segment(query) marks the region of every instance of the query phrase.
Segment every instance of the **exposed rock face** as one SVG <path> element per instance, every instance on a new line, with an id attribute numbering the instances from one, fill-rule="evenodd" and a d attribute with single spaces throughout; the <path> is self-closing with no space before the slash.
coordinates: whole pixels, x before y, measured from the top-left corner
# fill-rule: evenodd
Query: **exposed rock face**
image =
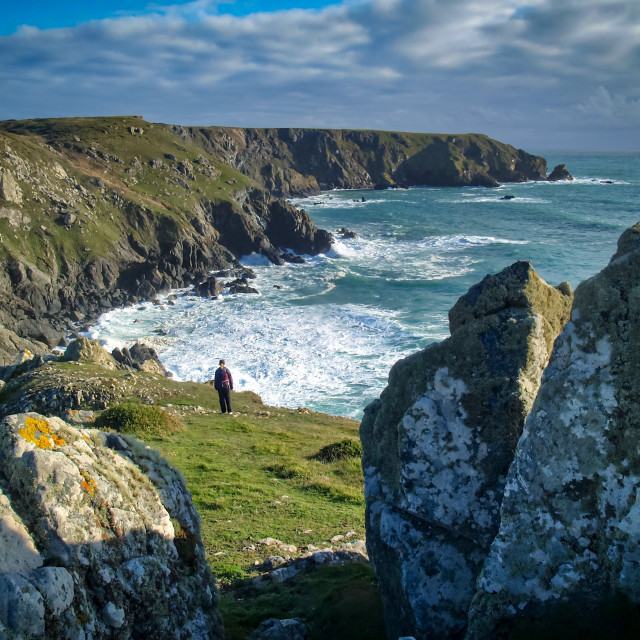
<path id="1" fill-rule="evenodd" d="M 200 534 L 200 521 L 179 473 L 152 451 L 133 438 L 73 427 L 56 418 L 46 419 L 36 413 L 8 416 L 0 425 L 0 635 L 8 637 L 80 640 L 85 637 L 122 639 L 149 638 L 213 639 L 223 637 L 216 606 L 217 592 L 205 560 Z"/>
<path id="2" fill-rule="evenodd" d="M 566 164 L 560 164 L 556 166 L 546 180 L 553 182 L 566 180 L 567 181 L 571 181 L 575 178 L 569 173 Z"/>
<path id="3" fill-rule="evenodd" d="M 365 482 L 367 547 L 380 583 L 389 637 L 458 638 L 466 624 L 468 607 L 475 592 L 475 582 L 499 525 L 499 512 L 506 475 L 526 416 L 532 404 L 554 340 L 568 318 L 572 295 L 568 285 L 552 288 L 536 275 L 529 262 L 518 262 L 497 275 L 489 276 L 463 296 L 450 312 L 451 337 L 393 365 L 388 385 L 379 399 L 366 408 L 361 428 Z"/>
<path id="4" fill-rule="evenodd" d="M 536 400 L 519 443 L 507 480 L 500 528 L 482 573 L 470 616 L 469 638 L 493 638 L 498 627 L 508 632 L 516 617 L 527 619 L 545 615 L 561 602 L 582 617 L 598 602 L 618 592 L 627 596 L 633 605 L 640 603 L 640 407 L 637 400 L 640 387 L 640 300 L 638 282 L 640 267 L 640 223 L 621 235 L 616 255 L 600 274 L 577 287 L 571 319 L 559 337 Z"/>

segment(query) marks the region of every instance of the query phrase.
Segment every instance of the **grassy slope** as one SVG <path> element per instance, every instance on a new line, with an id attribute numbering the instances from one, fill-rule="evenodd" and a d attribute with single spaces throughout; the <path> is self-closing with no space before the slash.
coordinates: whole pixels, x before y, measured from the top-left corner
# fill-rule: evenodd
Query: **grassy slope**
<path id="1" fill-rule="evenodd" d="M 258 573 L 253 564 L 281 551 L 255 544 L 263 537 L 273 537 L 302 549 L 306 545 L 326 548 L 333 536 L 355 530 L 358 538 L 364 538 L 364 502 L 359 458 L 326 464 L 311 458 L 324 446 L 347 438 L 358 439 L 358 423 L 352 420 L 315 413 L 265 406 L 254 393 L 232 393 L 234 416 L 220 415 L 216 391 L 207 384 L 174 381 L 145 373 L 121 371 L 107 371 L 91 364 L 51 363 L 11 383 L 0 395 L 2 404 L 29 394 L 64 387 L 70 395 L 78 388 L 111 393 L 109 404 L 130 400 L 164 406 L 183 420 L 187 430 L 147 442 L 183 472 L 202 521 L 202 534 L 208 560 L 222 587 L 221 606 L 228 640 L 244 639 L 263 620 L 270 617 L 301 617 L 310 625 L 312 638 L 384 638 L 381 604 L 370 565 L 325 566 L 288 582 L 257 589 L 250 580 Z M 253 544 L 256 550 L 242 551 Z"/>
<path id="2" fill-rule="evenodd" d="M 71 118 L 0 122 L 0 149 L 22 160 L 28 183 L 20 176 L 10 158 L 0 153 L 0 167 L 6 167 L 17 177 L 23 192 L 23 203 L 7 203 L 10 208 L 19 210 L 29 217 L 29 233 L 18 232 L 0 217 L 0 232 L 5 237 L 0 249 L 0 259 L 10 253 L 25 256 L 45 272 L 54 271 L 53 263 L 62 252 L 68 260 L 84 260 L 109 255 L 121 236 L 133 231 L 113 196 L 115 191 L 123 198 L 143 206 L 160 221 L 167 218 L 179 227 L 187 227 L 197 204 L 204 198 L 214 202 L 233 201 L 233 193 L 255 185 L 250 179 L 200 149 L 187 144 L 165 127 L 152 125 L 136 117 L 110 117 L 106 118 Z M 77 222 L 68 228 L 61 224 L 59 210 L 61 201 L 67 204 L 60 209 L 76 214 Z M 194 180 L 184 176 L 176 167 L 182 161 L 191 162 Z M 204 159 L 213 170 L 213 178 L 202 163 L 195 162 L 199 158 Z M 68 179 L 53 169 L 57 163 L 66 172 Z M 162 160 L 162 165 L 154 168 L 149 165 L 150 160 Z M 130 133 L 131 128 L 141 128 L 143 133 Z M 164 154 L 172 154 L 176 160 L 166 159 Z M 135 234 L 145 244 L 140 230 Z M 105 187 L 94 184 L 99 178 Z M 87 150 L 97 157 L 89 157 Z"/>

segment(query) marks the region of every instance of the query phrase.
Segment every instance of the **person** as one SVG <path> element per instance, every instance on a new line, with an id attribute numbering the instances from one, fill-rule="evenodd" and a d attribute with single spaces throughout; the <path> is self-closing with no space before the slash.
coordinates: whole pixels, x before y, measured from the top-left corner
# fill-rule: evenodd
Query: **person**
<path id="1" fill-rule="evenodd" d="M 219 368 L 215 371 L 214 380 L 214 388 L 218 391 L 221 410 L 222 414 L 227 413 L 232 414 L 232 411 L 230 397 L 230 392 L 233 388 L 233 381 L 231 373 L 226 367 L 224 358 L 219 361 Z"/>

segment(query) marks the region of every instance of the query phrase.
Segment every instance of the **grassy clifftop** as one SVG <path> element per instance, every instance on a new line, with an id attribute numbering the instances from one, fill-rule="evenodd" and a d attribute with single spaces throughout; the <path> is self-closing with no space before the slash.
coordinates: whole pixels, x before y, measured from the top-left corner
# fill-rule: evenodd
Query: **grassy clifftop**
<path id="1" fill-rule="evenodd" d="M 221 604 L 227 639 L 243 639 L 266 618 L 303 617 L 310 629 L 310 638 L 351 638 L 355 627 L 372 640 L 384 638 L 380 600 L 371 568 L 363 563 L 325 566 L 302 572 L 292 580 L 256 585 L 256 578 L 265 572 L 264 560 L 271 557 L 297 557 L 314 548 L 325 549 L 333 546 L 330 539 L 349 534 L 347 541 L 364 538 L 364 515 L 363 480 L 359 457 L 347 456 L 333 460 L 316 455 L 325 447 L 344 440 L 358 442 L 358 423 L 352 420 L 305 411 L 268 407 L 254 393 L 233 393 L 234 416 L 220 415 L 216 391 L 207 384 L 177 381 L 143 372 L 104 369 L 94 364 L 71 362 L 53 362 L 13 376 L 0 395 L 0 412 L 30 408 L 46 413 L 60 413 L 65 417 L 80 417 L 79 409 L 91 409 L 100 404 L 114 405 L 133 401 L 162 407 L 185 423 L 186 429 L 144 440 L 183 473 L 202 522 L 202 534 L 208 560 L 222 588 Z M 286 547 L 275 547 L 259 543 L 268 537 L 281 541 Z M 61 408 L 65 406 L 76 407 L 69 415 Z M 83 401 L 77 404 L 79 390 Z"/>

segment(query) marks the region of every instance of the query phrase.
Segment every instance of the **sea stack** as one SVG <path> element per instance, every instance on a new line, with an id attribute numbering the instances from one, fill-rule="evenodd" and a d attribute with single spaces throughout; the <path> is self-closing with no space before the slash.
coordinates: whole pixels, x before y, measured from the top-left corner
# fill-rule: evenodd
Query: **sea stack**
<path id="1" fill-rule="evenodd" d="M 476 589 L 476 579 L 500 524 L 500 507 L 505 481 L 524 422 L 534 400 L 555 339 L 568 319 L 573 293 L 566 282 L 556 288 L 545 284 L 528 262 L 520 261 L 474 286 L 456 304 L 449 314 L 451 337 L 395 364 L 381 398 L 367 407 L 361 426 L 366 505 L 367 548 L 380 584 L 389 638 L 411 635 L 417 638 L 458 638 L 466 627 L 468 609 Z"/>

